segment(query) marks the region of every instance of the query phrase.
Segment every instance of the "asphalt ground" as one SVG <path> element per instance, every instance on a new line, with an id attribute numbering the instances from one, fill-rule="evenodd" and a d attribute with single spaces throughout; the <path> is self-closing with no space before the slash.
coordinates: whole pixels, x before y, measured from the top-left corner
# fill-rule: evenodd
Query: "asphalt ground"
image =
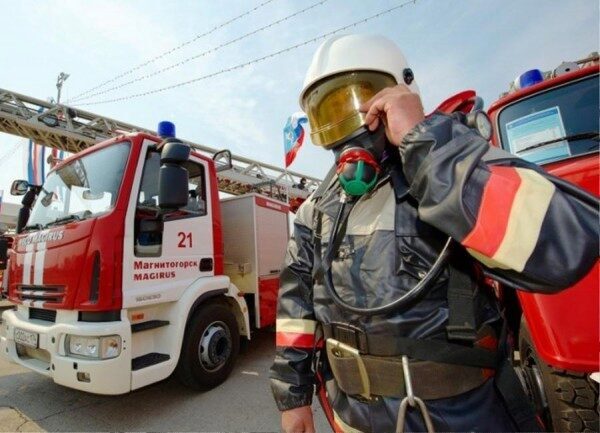
<path id="1" fill-rule="evenodd" d="M 17 431 L 130 431 L 273 432 L 280 431 L 280 415 L 274 404 L 268 381 L 268 371 L 274 355 L 274 334 L 269 331 L 258 331 L 247 350 L 239 356 L 236 366 L 228 380 L 220 386 L 207 392 L 197 392 L 184 387 L 174 377 L 122 396 L 100 396 L 77 391 L 54 384 L 51 379 L 0 358 L 0 432 Z M 323 413 L 316 402 L 313 407 L 317 432 L 330 431 Z"/>

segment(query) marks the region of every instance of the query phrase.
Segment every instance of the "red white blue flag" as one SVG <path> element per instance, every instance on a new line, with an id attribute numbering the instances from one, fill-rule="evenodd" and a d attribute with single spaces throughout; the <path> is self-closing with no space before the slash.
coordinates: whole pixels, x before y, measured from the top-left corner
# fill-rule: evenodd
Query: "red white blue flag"
<path id="1" fill-rule="evenodd" d="M 296 112 L 288 118 L 283 131 L 285 158 L 285 167 L 287 168 L 294 160 L 299 149 L 302 145 L 305 135 L 305 130 L 303 126 L 308 120 L 306 116 L 303 112 Z"/>
<path id="2" fill-rule="evenodd" d="M 45 162 L 46 147 L 43 145 L 34 143 L 32 140 L 29 140 L 27 158 L 27 170 L 28 182 L 33 185 L 42 185 L 45 178 L 45 168 L 46 160 Z"/>

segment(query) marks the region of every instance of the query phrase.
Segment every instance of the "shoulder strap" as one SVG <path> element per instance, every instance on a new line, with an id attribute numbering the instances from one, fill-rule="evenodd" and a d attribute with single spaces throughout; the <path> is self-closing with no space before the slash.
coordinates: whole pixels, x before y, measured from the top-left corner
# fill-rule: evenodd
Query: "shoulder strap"
<path id="1" fill-rule="evenodd" d="M 337 168 L 334 164 L 330 169 L 325 178 L 315 192 L 313 193 L 312 198 L 315 204 L 313 214 L 312 230 L 313 234 L 313 248 L 314 260 L 312 274 L 313 279 L 317 281 L 322 281 L 323 274 L 322 257 L 322 223 L 323 213 L 317 205 L 320 200 L 323 196 L 331 187 L 334 183 L 337 173 Z"/>
<path id="2" fill-rule="evenodd" d="M 312 278 L 319 283 L 322 282 L 323 277 L 322 254 L 322 223 L 323 213 L 315 207 L 313 215 L 313 253 L 314 257 L 313 261 Z"/>
<path id="3" fill-rule="evenodd" d="M 477 337 L 475 314 L 475 283 L 472 277 L 467 271 L 463 269 L 464 263 L 458 264 L 455 256 L 451 262 L 449 268 L 449 278 L 447 292 L 448 307 L 449 309 L 448 323 L 446 327 L 448 340 L 461 342 L 474 343 Z M 453 255 L 459 254 L 454 248 Z"/>
<path id="4" fill-rule="evenodd" d="M 318 187 L 313 194 L 313 200 L 318 201 L 330 187 L 333 181 L 337 174 L 337 168 L 334 164 L 330 169 L 325 178 Z"/>

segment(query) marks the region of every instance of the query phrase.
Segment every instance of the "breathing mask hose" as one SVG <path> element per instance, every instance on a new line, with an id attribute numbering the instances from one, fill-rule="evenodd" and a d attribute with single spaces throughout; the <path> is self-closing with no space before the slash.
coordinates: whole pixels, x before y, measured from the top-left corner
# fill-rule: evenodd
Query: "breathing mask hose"
<path id="1" fill-rule="evenodd" d="M 453 241 L 452 238 L 448 238 L 442 250 L 430 269 L 422 279 L 411 289 L 408 292 L 397 299 L 385 305 L 370 308 L 366 307 L 359 307 L 349 304 L 341 298 L 337 292 L 333 283 L 332 266 L 334 255 L 338 248 L 341 241 L 345 234 L 345 230 L 350 212 L 353 206 L 353 203 L 347 213 L 345 212 L 347 201 L 346 193 L 342 193 L 340 200 L 341 204 L 335 219 L 330 236 L 329 243 L 324 262 L 325 272 L 324 284 L 327 292 L 337 306 L 344 310 L 360 315 L 365 316 L 383 315 L 398 309 L 404 308 L 413 302 L 420 296 L 433 286 L 433 284 L 445 265 L 448 259 L 451 245 Z"/>

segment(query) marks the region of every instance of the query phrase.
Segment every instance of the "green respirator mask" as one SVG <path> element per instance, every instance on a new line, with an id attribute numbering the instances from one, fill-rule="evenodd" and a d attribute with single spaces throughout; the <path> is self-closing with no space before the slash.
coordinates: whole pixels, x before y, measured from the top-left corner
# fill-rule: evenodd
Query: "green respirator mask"
<path id="1" fill-rule="evenodd" d="M 387 142 L 384 126 L 380 126 L 376 131 L 370 132 L 367 128 L 363 127 L 339 144 L 334 147 L 334 151 L 336 155 L 336 162 L 337 166 L 336 171 L 339 182 L 346 194 L 353 197 L 359 197 L 371 191 L 376 185 L 381 169 L 380 164 Z"/>

